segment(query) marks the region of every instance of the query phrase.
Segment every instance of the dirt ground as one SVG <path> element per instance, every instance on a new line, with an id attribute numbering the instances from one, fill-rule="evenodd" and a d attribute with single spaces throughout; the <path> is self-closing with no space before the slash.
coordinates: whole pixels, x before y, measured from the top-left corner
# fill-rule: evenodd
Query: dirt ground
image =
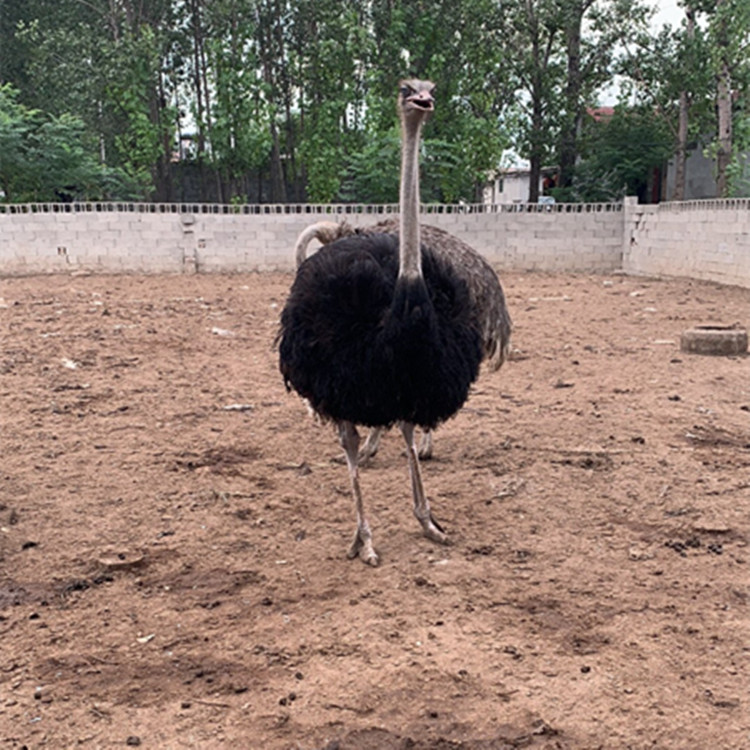
<path id="1" fill-rule="evenodd" d="M 284 391 L 273 347 L 279 313 L 292 278 L 288 275 L 21 278 L 0 280 L 0 748 L 222 748 L 330 750 L 564 748 L 749 748 L 750 740 L 748 583 L 750 579 L 750 358 L 714 358 L 680 353 L 679 334 L 696 323 L 750 323 L 750 291 L 685 280 L 513 273 L 502 276 L 515 326 L 513 358 L 498 373 L 482 373 L 464 410 L 436 433 L 435 458 L 423 465 L 426 490 L 453 543 L 443 548 L 423 538 L 411 511 L 409 479 L 400 434 L 390 433 L 361 479 L 382 564 L 377 570 L 345 558 L 355 523 L 347 473 L 332 429 L 312 422 L 301 399 Z"/>

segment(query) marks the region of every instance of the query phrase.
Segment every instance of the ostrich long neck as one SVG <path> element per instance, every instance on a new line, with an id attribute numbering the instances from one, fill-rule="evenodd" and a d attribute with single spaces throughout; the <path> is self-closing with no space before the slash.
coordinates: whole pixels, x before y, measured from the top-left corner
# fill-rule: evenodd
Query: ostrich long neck
<path id="1" fill-rule="evenodd" d="M 419 208 L 419 150 L 421 127 L 421 121 L 412 121 L 402 120 L 402 141 L 400 199 L 400 225 L 399 229 L 400 259 L 399 272 L 401 276 L 416 278 L 422 276 L 420 247 Z"/>

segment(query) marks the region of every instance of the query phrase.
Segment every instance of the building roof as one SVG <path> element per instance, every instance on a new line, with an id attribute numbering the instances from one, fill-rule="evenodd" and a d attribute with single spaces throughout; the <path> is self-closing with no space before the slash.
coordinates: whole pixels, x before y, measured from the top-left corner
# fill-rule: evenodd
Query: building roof
<path id="1" fill-rule="evenodd" d="M 611 106 L 603 106 L 601 107 L 588 107 L 586 111 L 596 122 L 611 120 L 615 113 L 615 107 Z"/>

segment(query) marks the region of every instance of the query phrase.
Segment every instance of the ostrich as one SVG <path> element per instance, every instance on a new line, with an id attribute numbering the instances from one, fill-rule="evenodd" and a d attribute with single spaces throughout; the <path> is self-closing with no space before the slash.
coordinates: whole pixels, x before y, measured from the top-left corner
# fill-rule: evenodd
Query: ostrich
<path id="1" fill-rule="evenodd" d="M 279 366 L 288 390 L 294 388 L 323 419 L 334 422 L 345 454 L 356 511 L 357 527 L 348 555 L 373 566 L 379 563 L 365 511 L 358 474 L 359 425 L 385 428 L 398 423 L 406 444 L 415 514 L 427 538 L 445 544 L 447 537 L 433 516 L 423 487 L 414 436 L 415 425 L 431 428 L 454 415 L 462 406 L 477 375 L 482 357 L 481 334 L 471 307 L 468 287 L 448 262 L 420 244 L 419 209 L 419 147 L 422 125 L 434 108 L 433 83 L 409 79 L 400 83 L 398 103 L 402 134 L 399 235 L 377 233 L 344 238 L 327 245 L 300 265 L 281 316 L 279 339 Z"/>
<path id="2" fill-rule="evenodd" d="M 458 276 L 466 282 L 469 291 L 470 303 L 482 336 L 483 358 L 492 371 L 499 369 L 507 357 L 510 345 L 511 321 L 506 305 L 502 286 L 493 268 L 483 257 L 464 241 L 439 228 L 428 225 L 420 225 L 421 242 L 443 261 L 450 264 Z M 400 221 L 391 218 L 366 228 L 354 228 L 345 221 L 340 223 L 323 221 L 308 226 L 299 236 L 295 245 L 295 259 L 297 267 L 305 260 L 307 247 L 312 240 L 316 239 L 324 245 L 344 237 L 385 233 L 391 235 L 398 235 Z M 376 427 L 370 431 L 360 454 L 360 463 L 364 463 L 376 454 L 383 431 L 383 427 Z M 431 459 L 433 445 L 432 430 L 426 430 L 419 445 L 419 458 Z"/>

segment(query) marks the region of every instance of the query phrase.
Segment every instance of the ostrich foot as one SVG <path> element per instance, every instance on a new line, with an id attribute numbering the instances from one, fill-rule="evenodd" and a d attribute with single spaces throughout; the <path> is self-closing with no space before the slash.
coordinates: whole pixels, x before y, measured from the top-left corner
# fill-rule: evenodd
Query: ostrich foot
<path id="1" fill-rule="evenodd" d="M 373 547 L 371 537 L 363 535 L 360 529 L 357 529 L 354 539 L 347 555 L 350 560 L 358 557 L 366 564 L 376 567 L 379 565 L 379 558 Z"/>
<path id="2" fill-rule="evenodd" d="M 444 545 L 450 544 L 450 541 L 443 529 L 430 512 L 426 517 L 417 517 L 422 526 L 424 535 L 431 540 Z"/>

